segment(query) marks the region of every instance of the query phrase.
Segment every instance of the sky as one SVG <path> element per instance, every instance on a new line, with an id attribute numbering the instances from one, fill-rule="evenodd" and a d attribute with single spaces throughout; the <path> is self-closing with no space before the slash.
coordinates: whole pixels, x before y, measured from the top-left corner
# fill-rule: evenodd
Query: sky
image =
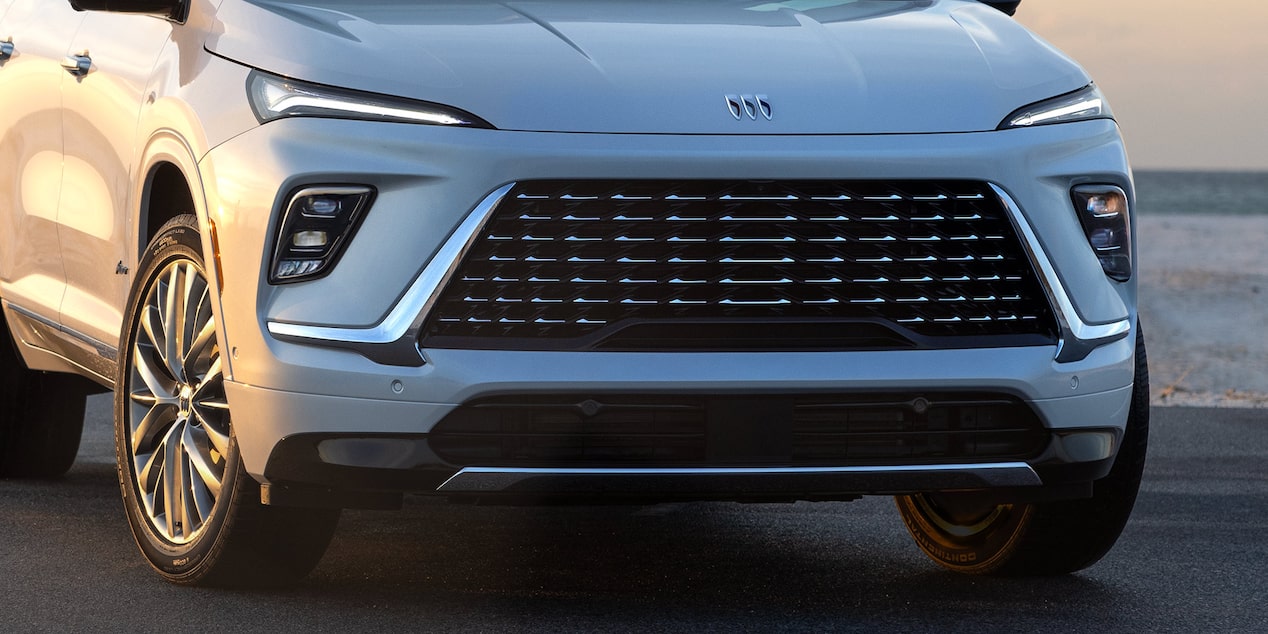
<path id="1" fill-rule="evenodd" d="M 1080 62 L 1107 95 L 1127 142 L 1131 161 L 1135 169 L 1172 169 L 1268 171 L 1268 0 L 1023 0 L 1016 17 L 1023 24 Z"/>

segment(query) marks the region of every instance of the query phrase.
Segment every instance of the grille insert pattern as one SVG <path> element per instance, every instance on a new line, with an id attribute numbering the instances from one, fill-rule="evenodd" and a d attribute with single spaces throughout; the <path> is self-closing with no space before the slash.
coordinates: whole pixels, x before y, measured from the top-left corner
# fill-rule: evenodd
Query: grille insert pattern
<path id="1" fill-rule="evenodd" d="M 1010 397 L 993 394 L 891 394 L 887 395 L 814 395 L 754 397 L 605 395 L 511 396 L 490 398 L 462 406 L 441 421 L 429 436 L 430 447 L 445 461 L 457 466 L 517 467 L 600 467 L 623 466 L 662 467 L 753 466 L 869 466 L 1024 460 L 1041 454 L 1050 437 L 1029 407 Z"/>
<path id="2" fill-rule="evenodd" d="M 619 335 L 625 329 L 671 324 L 699 332 L 705 347 L 762 347 L 761 338 L 734 332 L 721 343 L 710 340 L 708 325 L 750 323 L 754 328 L 798 324 L 806 327 L 803 345 L 786 339 L 779 347 L 813 347 L 826 336 L 835 348 L 963 345 L 962 337 L 1007 337 L 995 345 L 1037 345 L 1055 342 L 1054 317 L 1004 208 L 985 183 L 966 181 L 644 182 L 538 181 L 518 184 L 498 206 L 435 305 L 423 333 L 428 347 L 520 347 L 538 349 L 645 348 L 639 340 L 669 341 L 668 347 L 689 347 L 690 337 Z"/>

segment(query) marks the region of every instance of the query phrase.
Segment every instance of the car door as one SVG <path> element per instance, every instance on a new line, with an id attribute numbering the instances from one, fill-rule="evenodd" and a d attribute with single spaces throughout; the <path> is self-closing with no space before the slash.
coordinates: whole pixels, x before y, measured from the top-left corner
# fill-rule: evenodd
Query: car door
<path id="1" fill-rule="evenodd" d="M 138 137 L 138 117 L 147 100 L 147 88 L 160 52 L 171 37 L 175 24 L 154 16 L 88 11 L 70 54 L 87 69 L 63 84 L 64 168 L 58 217 L 59 240 L 68 284 L 62 307 L 62 324 L 92 339 L 112 345 L 118 340 L 130 277 L 124 264 L 134 259 L 127 256 L 133 209 L 137 208 L 135 162 L 145 140 Z"/>
<path id="2" fill-rule="evenodd" d="M 57 323 L 66 280 L 58 243 L 57 218 L 62 168 L 61 84 L 68 77 L 61 64 L 83 17 L 64 0 L 14 0 L 0 24 L 0 38 L 9 54 L 0 64 L 0 296 L 29 315 L 52 324 Z"/>

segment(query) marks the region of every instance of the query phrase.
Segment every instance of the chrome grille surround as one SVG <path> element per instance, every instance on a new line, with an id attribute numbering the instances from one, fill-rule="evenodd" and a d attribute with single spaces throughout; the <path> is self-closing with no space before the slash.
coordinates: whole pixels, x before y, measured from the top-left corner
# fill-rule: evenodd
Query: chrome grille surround
<path id="1" fill-rule="evenodd" d="M 960 181 L 534 181 L 515 184 L 496 206 L 428 312 L 420 343 L 425 347 L 539 349 L 875 349 L 1056 344 L 1058 322 L 1002 200 L 988 183 Z"/>

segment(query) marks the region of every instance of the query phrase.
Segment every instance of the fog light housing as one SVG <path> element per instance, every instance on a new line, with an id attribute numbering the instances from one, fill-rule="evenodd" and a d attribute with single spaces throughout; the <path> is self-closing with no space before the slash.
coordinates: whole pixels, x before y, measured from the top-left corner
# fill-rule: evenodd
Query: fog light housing
<path id="1" fill-rule="evenodd" d="M 1117 435 L 1108 431 L 1098 430 L 1092 431 L 1062 433 L 1057 436 L 1060 440 L 1061 450 L 1066 458 L 1073 462 L 1091 462 L 1108 459 L 1115 455 Z"/>
<path id="2" fill-rule="evenodd" d="M 373 200 L 375 189 L 364 186 L 310 186 L 295 191 L 288 197 L 279 227 L 269 280 L 273 284 L 289 283 L 319 278 L 330 272 L 355 232 L 364 213 Z"/>
<path id="3" fill-rule="evenodd" d="M 1107 276 L 1118 281 L 1128 281 L 1132 274 L 1132 255 L 1131 232 L 1128 198 L 1124 190 L 1113 185 L 1081 185 L 1073 188 L 1071 194 L 1075 209 L 1089 242 Z"/>

